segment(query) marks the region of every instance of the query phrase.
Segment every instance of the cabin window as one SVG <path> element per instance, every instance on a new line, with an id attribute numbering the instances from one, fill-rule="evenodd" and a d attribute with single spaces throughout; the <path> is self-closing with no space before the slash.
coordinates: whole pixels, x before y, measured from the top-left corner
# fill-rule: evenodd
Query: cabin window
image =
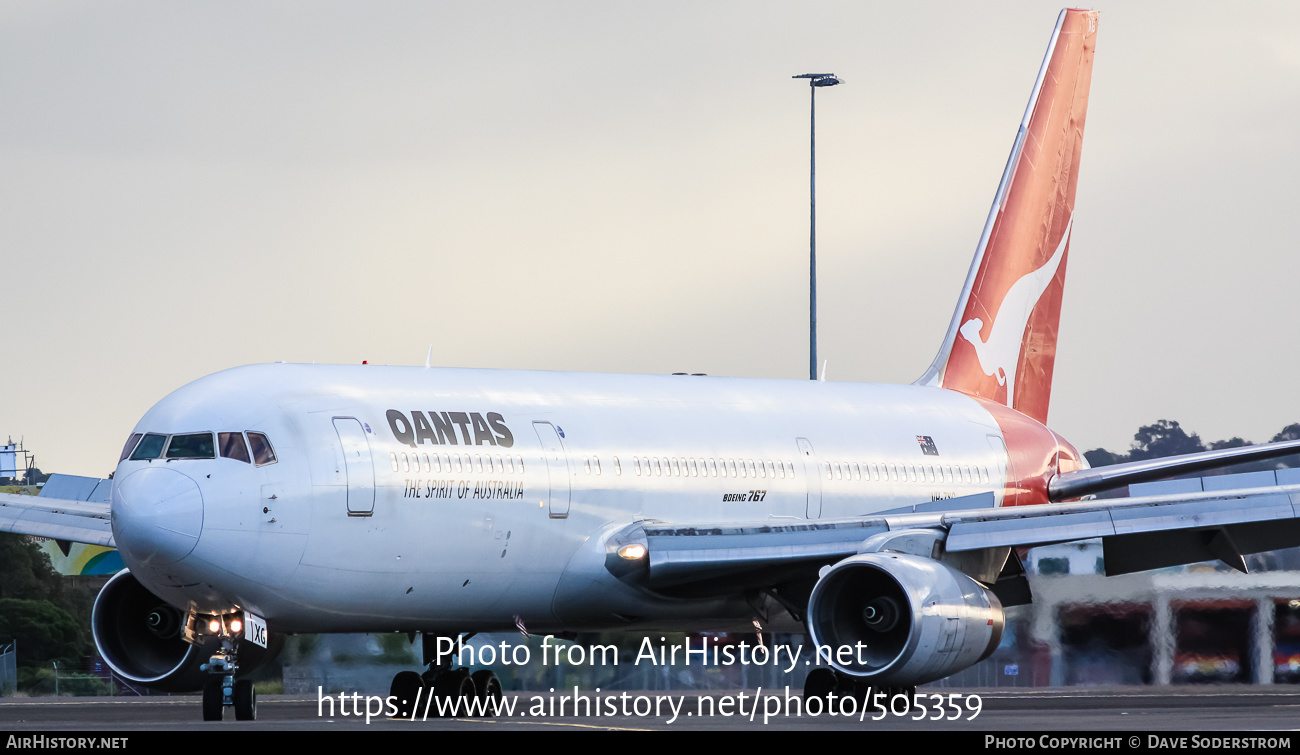
<path id="1" fill-rule="evenodd" d="M 224 432 L 218 434 L 219 453 L 222 458 L 231 458 L 246 463 L 251 463 L 251 461 L 242 432 Z"/>
<path id="2" fill-rule="evenodd" d="M 401 453 L 401 466 L 403 472 L 408 472 L 410 471 L 408 455 L 405 453 Z"/>
<path id="3" fill-rule="evenodd" d="M 393 472 L 398 472 L 400 468 L 396 453 L 390 451 L 390 455 L 391 467 Z"/>
<path id="4" fill-rule="evenodd" d="M 621 476 L 621 465 L 618 457 L 613 455 L 612 459 L 616 476 Z"/>
<path id="5" fill-rule="evenodd" d="M 432 461 L 433 471 L 438 472 L 442 472 L 442 467 L 439 455 L 435 452 L 432 456 Z"/>
<path id="6" fill-rule="evenodd" d="M 143 436 L 141 433 L 133 433 L 128 439 L 119 458 L 119 462 L 123 461 L 129 456 Z"/>
<path id="7" fill-rule="evenodd" d="M 215 449 L 212 433 L 191 433 L 193 434 L 173 435 L 166 451 L 166 459 L 208 459 L 215 458 Z"/>
<path id="8" fill-rule="evenodd" d="M 276 463 L 277 459 L 276 455 L 266 435 L 262 433 L 249 431 L 247 434 L 253 457 L 255 466 L 263 466 Z"/>
<path id="9" fill-rule="evenodd" d="M 524 473 L 524 464 L 523 460 L 521 456 L 516 456 L 516 463 L 519 473 Z"/>

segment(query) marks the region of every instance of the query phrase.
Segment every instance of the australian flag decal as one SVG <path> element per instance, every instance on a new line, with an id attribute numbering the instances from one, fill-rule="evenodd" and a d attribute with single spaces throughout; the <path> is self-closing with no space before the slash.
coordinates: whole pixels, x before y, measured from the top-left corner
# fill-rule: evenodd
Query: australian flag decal
<path id="1" fill-rule="evenodd" d="M 931 455 L 938 456 L 939 452 L 931 436 L 916 436 L 916 439 L 924 455 Z"/>

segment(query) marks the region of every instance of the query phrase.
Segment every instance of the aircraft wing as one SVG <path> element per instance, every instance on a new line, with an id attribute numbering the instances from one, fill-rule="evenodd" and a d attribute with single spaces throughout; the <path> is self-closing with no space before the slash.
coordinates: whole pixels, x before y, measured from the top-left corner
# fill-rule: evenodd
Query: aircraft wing
<path id="1" fill-rule="evenodd" d="M 1270 486 L 1000 508 L 991 507 L 993 496 L 988 493 L 918 505 L 913 511 L 886 512 L 854 519 L 816 521 L 775 519 L 753 523 L 676 527 L 667 523 L 644 522 L 619 534 L 619 543 L 640 543 L 646 548 L 642 574 L 626 568 L 621 577 L 635 576 L 651 589 L 681 590 L 713 584 L 759 586 L 787 581 L 802 573 L 813 578 L 821 567 L 864 551 L 865 540 L 881 533 L 909 530 L 929 531 L 947 554 L 1011 547 L 1027 547 L 1095 538 L 1102 538 L 1106 573 L 1111 575 L 1217 559 L 1245 572 L 1243 555 L 1300 545 L 1300 484 Z M 1200 490 L 1199 480 L 1180 481 Z M 944 511 L 924 510 L 941 505 Z"/>
<path id="2" fill-rule="evenodd" d="M 11 494 L 0 494 L 0 531 L 40 536 L 63 540 L 115 547 L 110 520 L 110 504 L 106 501 L 96 502 Z"/>
<path id="3" fill-rule="evenodd" d="M 1134 484 L 1239 464 L 1268 460 L 1300 453 L 1300 440 L 1290 440 L 1137 461 L 1060 473 L 1049 482 L 1049 498 L 1054 501 L 1066 500 Z"/>

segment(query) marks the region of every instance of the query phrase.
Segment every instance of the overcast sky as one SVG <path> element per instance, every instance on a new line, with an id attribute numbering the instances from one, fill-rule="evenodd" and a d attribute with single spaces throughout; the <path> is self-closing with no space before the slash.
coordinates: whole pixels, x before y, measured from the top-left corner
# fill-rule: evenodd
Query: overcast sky
<path id="1" fill-rule="evenodd" d="M 5 2 L 0 7 L 0 240 L 7 339 L 0 388 L 0 435 L 22 436 L 44 471 L 106 476 L 134 423 L 155 402 L 182 384 L 230 366 L 267 361 L 422 364 L 431 343 L 436 365 L 801 378 L 807 375 L 808 87 L 791 74 L 834 71 L 847 82 L 818 96 L 820 345 L 832 381 L 911 382 L 928 366 L 945 330 L 1060 6 L 1054 3 L 564 2 Z M 1300 300 L 1300 4 L 1182 2 L 1102 5 L 1049 424 L 1081 448 L 1126 449 L 1137 426 L 1167 417 L 1210 440 L 1238 435 L 1261 442 L 1300 417 Z"/>

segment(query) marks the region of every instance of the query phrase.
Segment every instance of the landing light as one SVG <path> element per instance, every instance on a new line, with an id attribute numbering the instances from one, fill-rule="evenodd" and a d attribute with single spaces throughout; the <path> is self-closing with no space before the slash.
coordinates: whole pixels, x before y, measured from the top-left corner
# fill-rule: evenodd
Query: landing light
<path id="1" fill-rule="evenodd" d="M 220 633 L 222 628 L 220 620 L 215 618 L 210 621 L 208 627 L 210 633 L 215 634 Z"/>
<path id="2" fill-rule="evenodd" d="M 237 634 L 241 632 L 243 628 L 241 619 L 235 618 L 230 621 L 230 630 L 233 634 Z"/>
<path id="3" fill-rule="evenodd" d="M 619 557 L 629 560 L 638 560 L 645 557 L 647 550 L 644 545 L 634 543 L 623 546 L 617 550 Z"/>

